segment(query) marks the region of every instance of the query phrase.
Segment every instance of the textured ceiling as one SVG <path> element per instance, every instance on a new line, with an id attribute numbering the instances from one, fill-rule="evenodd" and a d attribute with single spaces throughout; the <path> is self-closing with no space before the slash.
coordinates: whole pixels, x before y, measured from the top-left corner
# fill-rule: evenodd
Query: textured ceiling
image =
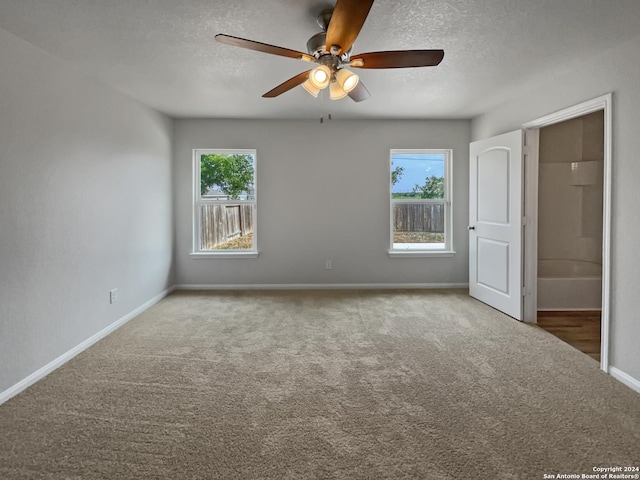
<path id="1" fill-rule="evenodd" d="M 571 63 L 589 58 L 640 34 L 640 0 L 376 0 L 352 51 L 356 53 L 382 50 L 443 48 L 446 53 L 441 65 L 433 68 L 378 70 L 357 70 L 372 96 L 359 104 L 347 98 L 339 101 L 311 97 L 300 86 L 274 99 L 262 99 L 261 95 L 285 80 L 308 68 L 308 63 L 218 44 L 213 35 L 224 33 L 305 52 L 308 38 L 320 30 L 314 20 L 318 12 L 333 3 L 313 0 L 0 0 L 0 27 L 71 64 L 117 90 L 174 117 L 263 118 L 313 118 L 330 111 L 336 118 L 469 118 L 498 102 L 505 91 L 521 87 Z"/>

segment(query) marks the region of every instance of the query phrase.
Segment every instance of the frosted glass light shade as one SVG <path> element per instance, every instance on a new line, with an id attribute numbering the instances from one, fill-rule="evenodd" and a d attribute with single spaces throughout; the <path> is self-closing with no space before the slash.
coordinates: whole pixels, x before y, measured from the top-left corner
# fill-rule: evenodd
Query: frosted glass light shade
<path id="1" fill-rule="evenodd" d="M 328 66 L 324 65 L 320 65 L 312 70 L 309 75 L 309 80 L 314 87 L 320 90 L 325 88 L 329 85 L 331 78 L 331 71 Z"/>
<path id="2" fill-rule="evenodd" d="M 338 82 L 339 81 L 335 81 L 330 83 L 330 99 L 333 100 L 338 100 L 344 98 L 347 94 L 347 92 L 342 88 Z"/>
<path id="3" fill-rule="evenodd" d="M 356 87 L 359 82 L 359 76 L 346 69 L 340 69 L 336 74 L 336 80 L 339 84 L 342 89 L 347 93 L 351 91 Z"/>
<path id="4" fill-rule="evenodd" d="M 302 85 L 305 90 L 310 94 L 315 97 L 317 97 L 320 91 L 320 89 L 315 87 L 309 78 Z"/>

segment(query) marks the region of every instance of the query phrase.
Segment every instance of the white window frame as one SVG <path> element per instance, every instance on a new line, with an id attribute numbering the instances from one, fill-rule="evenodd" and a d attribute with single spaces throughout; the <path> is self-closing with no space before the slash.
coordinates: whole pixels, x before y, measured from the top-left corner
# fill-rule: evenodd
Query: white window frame
<path id="1" fill-rule="evenodd" d="M 192 188 L 193 192 L 192 225 L 193 225 L 192 240 L 192 251 L 189 255 L 193 258 L 255 258 L 258 256 L 257 241 L 257 200 L 258 196 L 257 189 L 257 153 L 256 149 L 193 149 L 193 165 L 192 174 L 193 184 Z M 214 204 L 218 205 L 233 204 L 248 204 L 253 205 L 253 249 L 249 250 L 200 250 L 200 209 L 203 204 Z M 228 155 L 237 154 L 253 155 L 253 160 L 254 176 L 253 180 L 254 186 L 254 200 L 221 200 L 203 199 L 200 192 L 201 176 L 201 156 L 210 154 L 224 154 Z"/>
<path id="2" fill-rule="evenodd" d="M 452 157 L 453 153 L 451 149 L 391 149 L 389 157 L 388 179 L 389 191 L 389 224 L 390 228 L 389 243 L 389 257 L 443 257 L 452 256 L 456 253 L 453 249 L 453 225 L 452 212 L 453 206 Z M 439 154 L 444 155 L 444 165 L 443 172 L 445 177 L 444 182 L 444 199 L 392 199 L 392 187 L 393 155 L 396 154 Z M 444 204 L 444 232 L 445 242 L 442 248 L 406 248 L 402 249 L 394 247 L 394 204 L 403 203 L 413 204 L 417 203 L 438 204 Z"/>

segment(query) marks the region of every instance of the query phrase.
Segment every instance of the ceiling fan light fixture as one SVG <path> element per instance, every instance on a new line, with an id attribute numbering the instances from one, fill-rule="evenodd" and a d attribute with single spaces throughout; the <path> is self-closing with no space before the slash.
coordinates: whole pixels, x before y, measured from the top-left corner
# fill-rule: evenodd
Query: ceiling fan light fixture
<path id="1" fill-rule="evenodd" d="M 319 90 L 326 88 L 329 84 L 331 79 L 331 72 L 330 68 L 326 65 L 320 65 L 312 70 L 309 75 L 309 80 L 313 86 Z"/>
<path id="2" fill-rule="evenodd" d="M 319 97 L 318 96 L 320 89 L 315 87 L 309 78 L 302 85 L 303 88 L 310 94 L 315 97 Z"/>
<path id="3" fill-rule="evenodd" d="M 262 98 L 273 98 L 301 85 L 313 96 L 320 96 L 320 90 L 330 87 L 330 98 L 335 100 L 349 96 L 354 102 L 361 102 L 371 95 L 358 76 L 342 67 L 373 69 L 393 69 L 437 66 L 443 59 L 445 50 L 396 50 L 359 53 L 352 58 L 351 51 L 375 0 L 334 0 L 335 7 L 323 10 L 317 18 L 322 31 L 313 35 L 307 42 L 308 53 L 220 33 L 215 36 L 216 41 L 224 44 L 265 53 L 314 63 L 315 68 L 310 68 L 287 80 L 264 94 Z"/>
<path id="4" fill-rule="evenodd" d="M 330 85 L 330 99 L 333 100 L 338 100 L 343 98 L 346 97 L 348 92 L 345 91 L 339 83 L 338 81 L 333 81 Z"/>
<path id="5" fill-rule="evenodd" d="M 351 91 L 358 85 L 359 81 L 359 76 L 350 71 L 346 69 L 340 69 L 336 74 L 336 80 L 342 89 L 347 93 Z"/>

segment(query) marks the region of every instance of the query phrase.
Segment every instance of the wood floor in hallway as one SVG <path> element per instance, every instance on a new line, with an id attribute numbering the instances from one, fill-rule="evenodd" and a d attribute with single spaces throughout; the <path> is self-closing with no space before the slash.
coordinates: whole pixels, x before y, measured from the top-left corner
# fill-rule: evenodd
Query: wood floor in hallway
<path id="1" fill-rule="evenodd" d="M 539 311 L 537 315 L 537 325 L 557 337 L 573 346 L 598 361 L 600 361 L 601 337 L 601 311 Z"/>

